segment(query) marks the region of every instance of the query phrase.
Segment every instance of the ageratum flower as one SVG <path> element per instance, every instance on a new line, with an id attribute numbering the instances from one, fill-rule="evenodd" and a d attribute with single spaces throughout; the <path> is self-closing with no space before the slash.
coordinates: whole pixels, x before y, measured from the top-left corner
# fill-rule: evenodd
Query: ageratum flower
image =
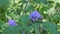
<path id="1" fill-rule="evenodd" d="M 9 27 L 10 26 L 16 26 L 16 22 L 13 20 L 12 19 L 8 20 Z"/>
<path id="2" fill-rule="evenodd" d="M 32 21 L 35 21 L 39 19 L 41 20 L 42 18 L 41 14 L 36 10 L 32 12 L 29 16 Z"/>

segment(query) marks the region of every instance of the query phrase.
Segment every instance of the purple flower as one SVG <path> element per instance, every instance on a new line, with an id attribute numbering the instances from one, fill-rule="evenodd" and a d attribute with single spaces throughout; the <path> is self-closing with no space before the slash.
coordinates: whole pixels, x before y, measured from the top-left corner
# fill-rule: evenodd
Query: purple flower
<path id="1" fill-rule="evenodd" d="M 9 27 L 10 26 L 16 26 L 16 22 L 13 20 L 12 19 L 8 20 Z"/>
<path id="2" fill-rule="evenodd" d="M 29 16 L 32 21 L 35 21 L 39 19 L 40 19 L 41 21 L 42 17 L 38 11 L 36 10 L 32 12 Z"/>

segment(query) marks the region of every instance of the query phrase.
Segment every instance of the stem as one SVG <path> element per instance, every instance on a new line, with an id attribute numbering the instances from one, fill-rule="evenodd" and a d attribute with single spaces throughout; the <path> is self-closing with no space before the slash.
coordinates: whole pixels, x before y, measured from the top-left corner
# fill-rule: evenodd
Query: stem
<path id="1" fill-rule="evenodd" d="M 42 30 L 43 28 L 42 29 L 42 24 L 40 24 L 40 34 L 42 34 Z"/>

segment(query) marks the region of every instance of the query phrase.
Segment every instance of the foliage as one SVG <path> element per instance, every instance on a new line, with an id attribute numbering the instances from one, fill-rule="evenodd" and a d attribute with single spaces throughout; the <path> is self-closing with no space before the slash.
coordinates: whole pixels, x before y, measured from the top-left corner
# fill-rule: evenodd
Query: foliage
<path id="1" fill-rule="evenodd" d="M 60 34 L 60 0 L 0 0 L 0 34 Z M 42 20 L 38 20 L 34 22 L 31 21 L 29 17 L 29 15 L 35 10 L 36 10 L 43 16 Z M 8 21 L 9 19 L 13 19 L 17 24 L 16 26 L 9 26 Z"/>

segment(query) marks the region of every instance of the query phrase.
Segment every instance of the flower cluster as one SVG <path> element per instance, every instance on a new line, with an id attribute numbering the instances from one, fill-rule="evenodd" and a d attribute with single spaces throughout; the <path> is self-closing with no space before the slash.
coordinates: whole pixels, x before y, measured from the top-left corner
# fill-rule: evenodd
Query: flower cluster
<path id="1" fill-rule="evenodd" d="M 10 26 L 16 26 L 16 22 L 13 20 L 12 19 L 8 20 L 9 27 Z"/>
<path id="2" fill-rule="evenodd" d="M 32 12 L 29 16 L 32 21 L 35 21 L 39 19 L 41 20 L 42 18 L 41 14 L 36 10 Z"/>

